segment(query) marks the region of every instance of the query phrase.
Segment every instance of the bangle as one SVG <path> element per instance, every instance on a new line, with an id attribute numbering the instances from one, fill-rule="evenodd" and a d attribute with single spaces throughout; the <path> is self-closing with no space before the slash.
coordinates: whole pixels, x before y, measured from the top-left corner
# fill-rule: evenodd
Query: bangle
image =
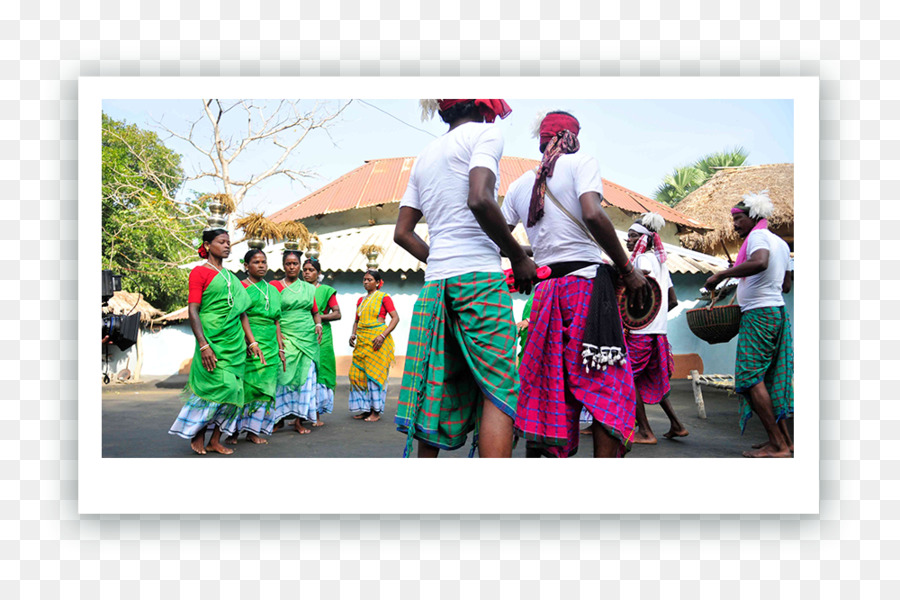
<path id="1" fill-rule="evenodd" d="M 248 348 L 253 347 L 251 346 L 257 345 L 258 347 L 258 342 L 255 341 L 248 344 Z"/>
<path id="2" fill-rule="evenodd" d="M 286 348 L 283 347 L 279 348 L 279 352 L 283 353 L 284 351 L 285 353 L 285 349 Z"/>
<path id="3" fill-rule="evenodd" d="M 634 271 L 635 267 L 629 260 L 624 267 L 620 268 L 617 267 L 621 275 L 626 276 L 630 274 Z M 623 271 L 625 267 L 629 267 L 631 268 L 627 271 Z"/>
<path id="4" fill-rule="evenodd" d="M 204 350 L 208 348 L 210 348 L 210 344 L 208 342 L 207 344 L 199 348 L 201 349 L 198 349 L 202 352 Z"/>

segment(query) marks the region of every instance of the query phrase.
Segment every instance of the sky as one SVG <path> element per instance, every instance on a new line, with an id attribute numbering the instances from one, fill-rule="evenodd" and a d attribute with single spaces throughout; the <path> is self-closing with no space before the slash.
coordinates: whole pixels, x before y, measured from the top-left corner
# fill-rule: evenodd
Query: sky
<path id="1" fill-rule="evenodd" d="M 794 163 L 793 108 L 792 100 L 526 100 L 506 99 L 512 108 L 510 116 L 497 122 L 505 137 L 504 155 L 537 159 L 541 157 L 532 130 L 536 115 L 543 110 L 564 110 L 575 115 L 581 124 L 580 142 L 582 150 L 598 158 L 603 178 L 651 198 L 666 176 L 677 167 L 687 165 L 709 153 L 743 147 L 749 154 L 746 164 Z M 315 172 L 318 176 L 300 183 L 281 175 L 267 179 L 249 194 L 239 212 L 258 211 L 268 215 L 289 205 L 371 159 L 417 155 L 428 142 L 447 131 L 447 126 L 436 116 L 423 124 L 417 100 L 369 100 L 353 99 L 327 131 L 314 130 L 289 158 L 285 165 Z M 192 123 L 201 119 L 194 131 L 200 147 L 209 147 L 210 133 L 200 100 L 104 100 L 103 111 L 112 118 L 158 132 L 166 145 L 183 156 L 182 165 L 188 175 L 210 168 L 208 160 L 188 143 L 168 136 L 161 124 L 186 136 Z M 270 143 L 250 146 L 232 166 L 234 176 L 245 177 L 265 170 L 282 151 Z M 179 192 L 178 199 L 192 197 L 194 192 L 223 191 L 212 178 L 188 182 Z M 223 119 L 223 131 L 239 139 L 247 124 L 246 116 L 232 110 Z M 334 111 L 348 102 L 344 100 L 318 100 L 321 111 Z M 301 107 L 310 110 L 317 101 L 303 100 Z M 273 108 L 277 101 L 258 101 Z"/>

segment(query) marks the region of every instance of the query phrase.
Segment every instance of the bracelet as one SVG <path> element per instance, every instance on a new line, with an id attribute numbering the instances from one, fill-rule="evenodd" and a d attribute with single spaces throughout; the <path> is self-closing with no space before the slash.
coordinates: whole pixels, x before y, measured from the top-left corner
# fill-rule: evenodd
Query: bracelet
<path id="1" fill-rule="evenodd" d="M 248 348 L 253 347 L 251 346 L 257 345 L 258 347 L 258 342 L 255 341 L 248 344 Z"/>
<path id="2" fill-rule="evenodd" d="M 286 352 L 285 351 L 285 348 L 281 347 L 280 349 L 279 347 L 279 352 L 282 353 Z"/>
<path id="3" fill-rule="evenodd" d="M 317 327 L 321 328 L 322 326 L 322 324 L 320 323 L 318 324 L 316 324 L 315 327 Z"/>
<path id="4" fill-rule="evenodd" d="M 208 342 L 207 344 L 203 346 L 199 349 L 201 352 L 206 349 L 209 348 L 210 348 L 210 344 Z"/>
<path id="5" fill-rule="evenodd" d="M 624 267 L 622 268 L 618 268 L 619 271 L 621 275 L 626 276 L 631 274 L 635 269 L 634 265 L 630 262 L 629 262 L 625 264 L 631 268 L 627 271 L 623 271 Z"/>

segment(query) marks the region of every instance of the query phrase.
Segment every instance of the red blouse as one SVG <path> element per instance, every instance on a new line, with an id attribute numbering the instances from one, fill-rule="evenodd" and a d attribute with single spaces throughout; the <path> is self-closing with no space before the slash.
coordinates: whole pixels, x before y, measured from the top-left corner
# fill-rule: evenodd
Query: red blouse
<path id="1" fill-rule="evenodd" d="M 201 302 L 203 293 L 210 283 L 218 274 L 218 272 L 204 266 L 197 266 L 189 273 L 189 291 L 188 304 L 193 303 L 200 304 Z"/>
<path id="2" fill-rule="evenodd" d="M 390 297 L 386 295 L 383 299 L 381 307 L 379 313 L 378 317 L 384 319 L 389 312 L 395 311 L 395 307 Z M 365 296 L 358 298 L 357 306 L 358 308 Z M 358 322 L 359 316 L 357 313 L 356 319 Z"/>

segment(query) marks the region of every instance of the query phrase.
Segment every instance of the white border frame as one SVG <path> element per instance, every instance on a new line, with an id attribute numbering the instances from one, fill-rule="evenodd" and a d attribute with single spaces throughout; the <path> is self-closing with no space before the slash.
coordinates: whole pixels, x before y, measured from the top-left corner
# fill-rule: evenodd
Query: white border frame
<path id="1" fill-rule="evenodd" d="M 259 481 L 263 492 L 253 500 L 257 513 L 347 514 L 459 514 L 642 514 L 818 514 L 819 508 L 819 79 L 814 77 L 553 78 L 552 90 L 565 90 L 567 99 L 792 99 L 794 103 L 795 209 L 795 306 L 795 367 L 797 455 L 791 460 L 707 459 L 634 459 L 601 461 L 491 460 L 317 459 L 146 459 L 102 458 L 102 406 L 98 374 L 101 370 L 96 315 L 100 290 L 101 111 L 103 99 L 190 99 L 204 97 L 233 97 L 236 89 L 252 89 L 256 98 L 304 97 L 303 90 L 316 90 L 318 98 L 353 98 L 363 89 L 368 100 L 452 96 L 522 98 L 547 99 L 547 78 L 273 77 L 265 78 L 84 77 L 79 80 L 79 469 L 78 501 L 80 514 L 158 514 L 247 513 L 247 495 L 217 492 L 238 482 Z M 297 471 L 298 464 L 324 476 L 309 494 L 310 480 L 295 483 L 284 474 Z M 197 501 L 207 495 L 192 492 L 197 482 L 209 482 L 216 496 L 214 502 Z M 660 493 L 633 493 L 637 476 L 646 477 Z M 546 493 L 526 493 L 522 482 L 541 481 Z M 460 481 L 454 490 L 445 489 L 447 481 Z M 439 495 L 426 494 L 432 489 L 443 489 Z M 359 469 L 360 460 L 373 468 Z M 403 443 L 398 433 L 398 454 Z M 278 481 L 277 487 L 261 483 Z"/>

